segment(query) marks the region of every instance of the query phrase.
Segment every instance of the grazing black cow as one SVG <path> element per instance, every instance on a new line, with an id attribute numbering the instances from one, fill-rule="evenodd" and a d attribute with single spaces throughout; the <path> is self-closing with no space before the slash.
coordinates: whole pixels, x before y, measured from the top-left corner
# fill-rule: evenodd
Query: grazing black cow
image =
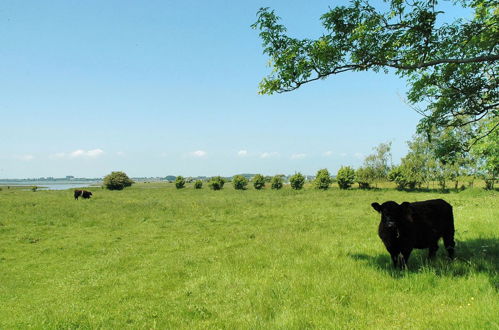
<path id="1" fill-rule="evenodd" d="M 74 196 L 75 200 L 78 200 L 78 196 L 79 198 L 80 196 L 85 199 L 89 199 L 92 195 L 93 194 L 89 191 L 83 190 L 75 190 L 74 192 Z"/>
<path id="2" fill-rule="evenodd" d="M 442 236 L 449 258 L 453 259 L 455 246 L 454 237 L 454 224 L 452 206 L 442 199 L 430 200 L 410 203 L 405 201 L 400 205 L 393 201 L 388 201 L 382 204 L 372 203 L 371 206 L 381 214 L 381 221 L 379 225 L 378 232 L 379 236 L 390 254 L 395 267 L 405 268 L 411 253 L 414 248 L 419 249 L 429 248 L 429 258 L 434 258 L 438 249 L 438 241 Z"/>

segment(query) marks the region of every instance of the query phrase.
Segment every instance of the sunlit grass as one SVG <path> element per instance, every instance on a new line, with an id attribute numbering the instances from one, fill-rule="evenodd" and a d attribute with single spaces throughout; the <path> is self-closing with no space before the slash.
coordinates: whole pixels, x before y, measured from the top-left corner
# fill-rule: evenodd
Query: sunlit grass
<path id="1" fill-rule="evenodd" d="M 190 186 L 177 191 L 172 184 L 153 183 L 136 185 L 123 191 L 94 190 L 93 199 L 74 201 L 71 191 L 39 191 L 1 190 L 0 198 L 0 328 L 122 328 L 303 328 L 498 328 L 499 204 L 498 193 L 475 189 L 458 193 L 416 192 L 399 192 L 392 189 L 342 191 L 334 189 L 324 192 L 307 187 L 305 191 L 233 190 L 228 183 L 223 191 L 195 190 Z M 423 200 L 442 197 L 453 205 L 456 220 L 457 260 L 450 263 L 441 247 L 435 261 L 427 262 L 426 251 L 416 251 L 410 258 L 408 271 L 392 270 L 389 257 L 377 235 L 378 216 L 370 207 L 370 202 Z"/>

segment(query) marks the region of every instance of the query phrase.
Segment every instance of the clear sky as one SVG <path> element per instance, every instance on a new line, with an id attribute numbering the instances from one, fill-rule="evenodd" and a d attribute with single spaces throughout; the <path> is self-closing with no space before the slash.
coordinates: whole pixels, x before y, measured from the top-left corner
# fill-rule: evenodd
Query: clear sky
<path id="1" fill-rule="evenodd" d="M 322 167 L 335 173 L 341 165 L 359 166 L 364 158 L 378 143 L 392 141 L 394 163 L 408 151 L 406 143 L 414 133 L 419 116 L 403 102 L 407 82 L 391 74 L 348 73 L 307 85 L 292 93 L 266 96 L 257 95 L 258 83 L 269 71 L 257 31 L 250 28 L 260 7 L 269 6 L 276 10 L 292 36 L 315 37 L 322 33 L 319 17 L 331 6 L 346 2 L 324 1 L 148 1 L 30 1 L 2 0 L 0 8 L 0 178 L 20 178 L 54 176 L 101 177 L 114 170 L 122 170 L 131 176 L 202 175 L 231 175 L 239 173 L 288 174 L 297 171 L 311 175 Z"/>

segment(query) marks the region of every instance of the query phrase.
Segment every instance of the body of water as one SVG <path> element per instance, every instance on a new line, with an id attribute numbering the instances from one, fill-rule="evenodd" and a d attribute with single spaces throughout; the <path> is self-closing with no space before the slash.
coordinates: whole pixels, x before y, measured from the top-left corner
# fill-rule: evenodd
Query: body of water
<path id="1" fill-rule="evenodd" d="M 79 188 L 100 187 L 101 183 L 102 182 L 94 181 L 95 182 L 89 181 L 78 182 L 74 181 L 15 181 L 11 182 L 5 181 L 0 181 L 0 187 L 13 186 L 11 187 L 20 186 L 26 186 L 28 187 L 37 186 L 39 190 L 62 190 Z"/>

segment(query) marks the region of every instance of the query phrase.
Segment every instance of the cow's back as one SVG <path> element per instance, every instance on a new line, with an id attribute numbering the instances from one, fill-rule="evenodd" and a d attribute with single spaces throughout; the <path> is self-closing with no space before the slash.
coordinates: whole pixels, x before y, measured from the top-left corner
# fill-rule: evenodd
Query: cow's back
<path id="1" fill-rule="evenodd" d="M 447 234 L 454 233 L 454 226 L 452 206 L 442 199 L 435 199 L 424 201 L 411 203 L 414 212 L 413 219 L 416 225 L 423 231 L 431 231 L 441 237 Z"/>

